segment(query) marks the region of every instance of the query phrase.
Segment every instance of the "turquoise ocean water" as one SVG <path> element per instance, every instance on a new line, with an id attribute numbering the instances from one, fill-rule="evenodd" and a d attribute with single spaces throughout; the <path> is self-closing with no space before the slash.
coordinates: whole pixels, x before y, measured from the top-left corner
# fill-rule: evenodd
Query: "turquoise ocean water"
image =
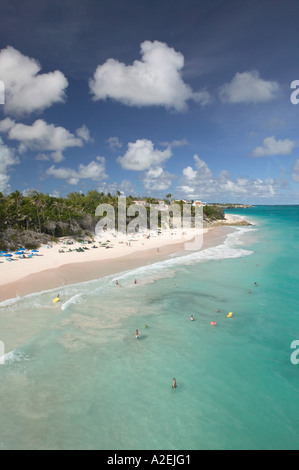
<path id="1" fill-rule="evenodd" d="M 243 210 L 240 214 L 255 222 L 255 227 L 234 229 L 221 246 L 186 255 L 115 276 L 61 289 L 61 303 L 54 307 L 51 302 L 58 292 L 47 292 L 0 304 L 0 338 L 6 346 L 5 365 L 0 365 L 0 449 L 156 449 L 160 450 L 223 449 L 299 449 L 299 366 L 291 363 L 291 343 L 299 338 L 298 318 L 299 252 L 299 207 L 259 206 Z M 174 376 L 178 386 L 174 392 L 171 387 Z M 140 331 L 140 339 L 135 339 L 135 329 Z M 123 287 L 115 287 L 116 277 Z M 210 321 L 217 321 L 217 327 L 211 327 Z M 226 316 L 230 311 L 235 315 L 230 319 Z M 195 321 L 189 321 L 192 313 Z"/>

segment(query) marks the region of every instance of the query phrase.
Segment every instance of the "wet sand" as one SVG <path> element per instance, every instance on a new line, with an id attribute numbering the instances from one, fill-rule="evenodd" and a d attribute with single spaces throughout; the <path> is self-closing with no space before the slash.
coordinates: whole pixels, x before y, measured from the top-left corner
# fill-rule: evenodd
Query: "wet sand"
<path id="1" fill-rule="evenodd" d="M 89 281 L 133 269 L 163 261 L 176 254 L 181 255 L 188 254 L 192 251 L 185 251 L 185 242 L 173 243 L 169 244 L 166 240 L 164 243 L 149 249 L 137 250 L 133 250 L 130 254 L 93 261 L 85 261 L 83 256 L 79 262 L 68 263 L 50 269 L 46 269 L 23 277 L 15 282 L 10 282 L 6 284 L 4 278 L 0 287 L 0 301 L 3 301 L 37 292 L 54 289 L 64 286 Z M 204 249 L 222 244 L 226 238 L 234 229 L 228 226 L 219 226 L 204 232 L 202 249 Z"/>

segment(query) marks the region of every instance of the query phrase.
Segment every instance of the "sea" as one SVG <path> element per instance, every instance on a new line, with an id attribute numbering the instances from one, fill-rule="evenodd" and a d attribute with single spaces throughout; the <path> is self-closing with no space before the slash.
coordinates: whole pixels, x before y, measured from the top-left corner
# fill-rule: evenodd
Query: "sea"
<path id="1" fill-rule="evenodd" d="M 298 297 L 299 275 L 299 206 L 257 206 L 244 209 L 233 209 L 226 212 L 239 215 L 252 222 L 253 226 L 232 228 L 221 245 L 194 252 L 176 254 L 163 261 L 86 283 L 60 288 L 60 303 L 52 305 L 58 291 L 48 291 L 0 303 L 0 339 L 5 350 L 0 367 L 0 450 L 30 449 L 85 450 L 186 450 L 299 449 L 299 361 L 294 361 L 294 341 L 299 341 L 299 304 Z M 176 390 L 171 389 L 174 377 L 177 383 Z"/>

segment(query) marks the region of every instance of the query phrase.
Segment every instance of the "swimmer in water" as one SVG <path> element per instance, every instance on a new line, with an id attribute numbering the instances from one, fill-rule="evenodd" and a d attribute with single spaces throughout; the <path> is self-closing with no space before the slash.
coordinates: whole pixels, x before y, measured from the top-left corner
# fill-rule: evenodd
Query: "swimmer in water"
<path id="1" fill-rule="evenodd" d="M 247 292 L 250 294 L 253 292 L 250 290 Z"/>
<path id="2" fill-rule="evenodd" d="M 193 315 L 191 315 L 190 320 L 193 321 L 194 321 L 194 319 Z"/>
<path id="3" fill-rule="evenodd" d="M 135 278 L 134 284 L 137 285 L 137 280 Z"/>
<path id="4" fill-rule="evenodd" d="M 136 330 L 136 333 L 135 336 L 137 340 L 139 337 L 139 332 L 140 331 Z"/>
<path id="5" fill-rule="evenodd" d="M 217 309 L 217 313 L 220 313 L 220 311 L 221 310 Z"/>
<path id="6" fill-rule="evenodd" d="M 172 389 L 175 390 L 177 388 L 176 379 L 175 377 L 173 380 L 172 387 Z"/>
<path id="7" fill-rule="evenodd" d="M 256 281 L 254 284 L 257 288 L 258 284 Z"/>

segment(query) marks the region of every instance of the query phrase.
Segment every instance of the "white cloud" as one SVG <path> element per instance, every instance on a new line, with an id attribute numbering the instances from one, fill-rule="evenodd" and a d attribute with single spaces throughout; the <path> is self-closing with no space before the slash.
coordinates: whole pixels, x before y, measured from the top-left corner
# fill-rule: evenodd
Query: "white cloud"
<path id="1" fill-rule="evenodd" d="M 94 100 L 103 100 L 110 98 L 130 106 L 162 106 L 179 111 L 186 110 L 188 100 L 193 100 L 203 105 L 208 104 L 211 100 L 208 92 L 202 91 L 194 93 L 189 85 L 185 84 L 181 76 L 181 72 L 184 66 L 184 56 L 166 44 L 158 41 L 146 41 L 141 44 L 141 61 L 135 60 L 132 65 L 127 66 L 114 59 L 109 59 L 102 65 L 98 66 L 93 77 L 89 83 Z"/>
<path id="2" fill-rule="evenodd" d="M 4 111 L 8 114 L 16 116 L 44 110 L 55 103 L 62 103 L 65 99 L 65 90 L 68 86 L 68 82 L 63 73 L 58 71 L 40 74 L 41 66 L 35 59 L 27 57 L 12 47 L 8 46 L 0 51 L 0 76 L 5 86 L 5 100 Z"/>
<path id="3" fill-rule="evenodd" d="M 86 142 L 92 142 L 93 140 L 90 135 L 90 132 L 86 125 L 84 124 L 82 127 L 76 130 L 76 133 L 79 138 Z"/>
<path id="4" fill-rule="evenodd" d="M 59 179 L 66 180 L 69 184 L 73 185 L 77 185 L 81 179 L 89 179 L 93 181 L 101 181 L 108 178 L 105 167 L 106 162 L 104 157 L 97 157 L 97 161 L 93 161 L 86 165 L 80 164 L 77 170 L 69 168 L 57 168 L 53 165 L 46 172 L 47 176 L 51 176 Z"/>
<path id="5" fill-rule="evenodd" d="M 145 188 L 149 191 L 166 191 L 171 187 L 172 181 L 175 177 L 168 172 L 163 170 L 160 166 L 149 170 L 145 175 L 143 181 Z"/>
<path id="6" fill-rule="evenodd" d="M 118 149 L 122 148 L 122 144 L 118 137 L 110 137 L 107 141 L 108 144 L 110 149 L 113 151 L 117 151 Z"/>
<path id="7" fill-rule="evenodd" d="M 6 119 L 0 122 L 0 132 L 7 132 L 9 139 L 18 141 L 20 144 L 19 151 L 24 152 L 28 150 L 45 151 L 50 151 L 51 153 L 50 157 L 56 162 L 59 162 L 63 160 L 63 151 L 71 147 L 83 147 L 83 139 L 72 134 L 66 129 L 62 127 L 57 127 L 53 124 L 48 124 L 43 120 L 36 120 L 31 126 L 19 123 L 17 123 L 9 118 Z M 83 126 L 81 131 L 86 133 L 87 129 Z M 43 159 L 45 159 L 45 155 L 43 153 Z"/>
<path id="8" fill-rule="evenodd" d="M 195 170 L 190 166 L 184 169 L 183 172 L 184 177 L 189 181 L 198 180 L 205 180 L 207 181 L 213 178 L 212 172 L 211 171 L 206 163 L 197 156 L 199 155 L 194 155 L 193 159 L 194 158 L 196 170 Z"/>
<path id="9" fill-rule="evenodd" d="M 182 185 L 184 186 L 180 186 L 176 189 L 178 190 L 179 194 L 183 194 L 184 196 L 191 197 L 192 199 L 193 195 L 194 191 L 195 193 L 195 188 L 190 186 Z"/>
<path id="10" fill-rule="evenodd" d="M 222 101 L 229 103 L 254 103 L 270 101 L 275 99 L 280 87 L 278 83 L 274 81 L 266 81 L 261 78 L 258 71 L 253 70 L 242 73 L 237 73 L 230 83 L 226 83 L 219 88 L 219 94 Z"/>
<path id="11" fill-rule="evenodd" d="M 2 139 L 0 137 L 0 192 L 7 193 L 10 191 L 10 184 L 9 186 L 10 177 L 8 173 L 9 168 L 20 163 L 19 157 L 15 157 L 14 152 L 11 148 L 8 147 L 4 144 Z"/>
<path id="12" fill-rule="evenodd" d="M 292 173 L 292 179 L 297 183 L 299 183 L 299 159 L 297 159 L 294 165 Z"/>
<path id="13" fill-rule="evenodd" d="M 133 143 L 129 143 L 127 152 L 123 156 L 118 158 L 117 160 L 121 165 L 123 169 L 137 171 L 144 171 L 149 169 L 152 167 L 156 167 L 162 164 L 172 156 L 172 152 L 169 148 L 164 151 L 160 151 L 155 149 L 153 143 L 149 140 L 144 139 L 140 139 Z"/>
<path id="14" fill-rule="evenodd" d="M 9 118 L 3 119 L 5 120 L 0 121 L 0 132 L 1 132 L 5 133 L 10 131 L 10 129 L 14 127 L 15 123 L 15 121 Z"/>
<path id="15" fill-rule="evenodd" d="M 119 183 L 115 182 L 113 183 L 108 183 L 104 182 L 98 187 L 98 191 L 101 192 L 115 194 L 119 191 L 120 191 L 122 195 L 127 196 L 136 196 L 137 194 L 135 189 L 131 182 L 127 180 L 123 180 Z"/>
<path id="16" fill-rule="evenodd" d="M 183 170 L 183 176 L 180 184 L 177 189 L 178 193 L 177 195 L 183 198 L 200 199 L 203 201 L 212 201 L 216 202 L 220 200 L 229 200 L 233 198 L 235 200 L 252 200 L 252 198 L 273 198 L 276 194 L 278 189 L 280 189 L 280 181 L 272 180 L 269 179 L 264 181 L 259 179 L 251 179 L 244 177 L 233 178 L 227 170 L 222 170 L 217 178 L 215 177 L 207 164 L 196 155 L 194 157 L 196 168 L 188 167 Z"/>
<path id="17" fill-rule="evenodd" d="M 213 178 L 212 172 L 211 171 L 206 163 L 197 156 L 199 155 L 195 155 L 194 157 L 195 163 L 197 170 L 197 176 L 199 179 L 208 181 L 208 180 Z"/>
<path id="18" fill-rule="evenodd" d="M 183 170 L 183 174 L 186 178 L 187 180 L 191 181 L 196 179 L 197 177 L 197 171 L 193 169 L 193 168 L 189 166 Z"/>
<path id="19" fill-rule="evenodd" d="M 288 139 L 282 140 L 276 140 L 274 136 L 264 138 L 263 146 L 258 147 L 253 151 L 252 156 L 255 157 L 271 156 L 280 155 L 288 155 L 292 154 L 292 152 L 295 146 L 295 142 Z"/>

